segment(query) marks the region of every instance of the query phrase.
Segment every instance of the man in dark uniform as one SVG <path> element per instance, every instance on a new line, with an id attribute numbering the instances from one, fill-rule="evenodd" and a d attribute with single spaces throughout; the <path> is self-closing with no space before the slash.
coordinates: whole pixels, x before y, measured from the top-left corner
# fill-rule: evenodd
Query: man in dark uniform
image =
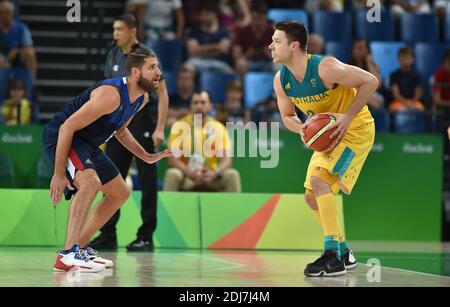
<path id="1" fill-rule="evenodd" d="M 54 173 L 50 185 L 50 193 L 53 204 L 59 204 L 63 193 L 68 201 L 74 195 L 70 205 L 64 249 L 58 253 L 54 267 L 54 271 L 69 271 L 75 268 L 81 272 L 98 272 L 113 267 L 113 262 L 99 257 L 95 251 L 87 245 L 95 233 L 126 201 L 130 194 L 119 171 L 112 161 L 98 147 L 114 137 L 128 150 L 147 163 L 152 164 L 170 155 L 170 151 L 154 154 L 148 153 L 136 140 L 127 128 L 131 120 L 149 101 L 149 92 L 158 87 L 161 73 L 155 54 L 148 49 L 140 48 L 130 54 L 127 65 L 128 77 L 104 80 L 92 86 L 75 98 L 53 117 L 46 127 L 43 138 L 43 144 L 47 155 L 54 166 Z M 88 216 L 90 208 L 99 191 L 105 194 Z"/>
<path id="2" fill-rule="evenodd" d="M 166 83 L 161 77 L 159 87 L 155 90 L 158 97 L 158 108 L 157 110 L 154 94 L 150 93 L 150 102 L 135 117 L 128 127 L 139 143 L 149 152 L 153 153 L 155 148 L 161 145 L 164 139 L 164 128 L 168 110 L 168 97 Z M 153 233 L 156 228 L 157 194 L 157 169 L 156 164 L 150 165 L 137 158 L 136 162 L 142 191 L 141 206 L 141 215 L 143 222 L 137 233 L 137 239 L 126 246 L 129 251 L 140 250 L 153 250 Z M 121 16 L 113 23 L 113 34 L 116 45 L 109 51 L 105 68 L 105 78 L 122 77 L 126 75 L 126 62 L 129 55 L 135 48 L 144 46 L 136 40 L 137 22 L 133 15 L 126 14 Z M 116 225 L 120 216 L 120 209 L 114 215 L 101 229 L 101 235 L 91 242 L 90 246 L 95 249 L 117 249 Z M 133 155 L 128 151 L 116 140 L 112 139 L 106 147 L 106 153 L 117 166 L 124 180 L 128 174 Z"/>

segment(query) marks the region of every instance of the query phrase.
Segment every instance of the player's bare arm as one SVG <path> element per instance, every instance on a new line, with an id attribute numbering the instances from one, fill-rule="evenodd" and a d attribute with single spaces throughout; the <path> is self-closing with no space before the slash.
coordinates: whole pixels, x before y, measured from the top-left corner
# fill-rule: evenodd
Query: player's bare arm
<path id="1" fill-rule="evenodd" d="M 161 80 L 159 86 L 156 90 L 156 93 L 158 97 L 158 114 L 157 125 L 155 130 L 152 135 L 152 139 L 154 143 L 154 147 L 159 147 L 164 140 L 164 129 L 166 122 L 168 112 L 169 108 L 169 100 L 167 88 L 167 84 L 165 80 Z"/>
<path id="2" fill-rule="evenodd" d="M 295 133 L 301 134 L 303 124 L 296 114 L 295 107 L 286 94 L 283 89 L 281 85 L 280 76 L 278 71 L 274 78 L 274 89 L 277 96 L 277 102 L 281 117 L 285 126 L 291 131 Z"/>
<path id="3" fill-rule="evenodd" d="M 352 105 L 345 114 L 333 114 L 337 120 L 335 126 L 337 126 L 336 131 L 329 137 L 333 138 L 336 134 L 340 140 L 344 135 L 350 124 L 353 119 L 367 103 L 370 98 L 377 89 L 379 84 L 378 80 L 374 75 L 355 66 L 347 65 L 332 57 L 327 57 L 319 64 L 319 74 L 324 84 L 328 88 L 332 88 L 334 84 L 338 84 L 342 86 L 356 88 L 357 93 Z"/>
<path id="4" fill-rule="evenodd" d="M 127 127 L 133 118 L 131 118 L 123 127 L 119 129 L 115 135 L 116 139 L 128 150 L 143 161 L 149 164 L 155 163 L 165 157 L 171 156 L 170 150 L 165 150 L 159 153 L 153 154 L 148 153 L 136 140 L 131 133 Z M 145 103 L 143 103 L 138 112 L 145 106 L 149 99 L 147 94 L 145 94 Z"/>
<path id="5" fill-rule="evenodd" d="M 73 189 L 65 174 L 68 156 L 74 133 L 79 130 L 87 126 L 102 116 L 111 113 L 118 108 L 120 101 L 120 94 L 113 86 L 101 86 L 92 92 L 90 100 L 84 104 L 81 108 L 66 120 L 63 125 L 61 125 L 59 132 L 55 158 L 55 170 L 50 185 L 50 192 L 52 201 L 55 205 L 60 202 L 64 188 L 67 187 Z"/>

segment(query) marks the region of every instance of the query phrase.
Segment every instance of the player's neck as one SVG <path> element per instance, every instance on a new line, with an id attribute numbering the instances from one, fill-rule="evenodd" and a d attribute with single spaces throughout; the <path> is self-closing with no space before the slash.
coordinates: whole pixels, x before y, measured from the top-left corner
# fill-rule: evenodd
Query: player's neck
<path id="1" fill-rule="evenodd" d="M 293 56 L 290 62 L 285 65 L 291 72 L 299 83 L 303 81 L 307 69 L 308 59 L 307 53 L 302 53 L 297 55 L 293 55 Z"/>
<path id="2" fill-rule="evenodd" d="M 145 94 L 145 91 L 140 88 L 137 84 L 137 82 L 132 82 L 134 81 L 129 79 L 131 78 L 128 78 L 127 82 L 129 98 L 131 103 L 133 103 L 140 97 Z"/>

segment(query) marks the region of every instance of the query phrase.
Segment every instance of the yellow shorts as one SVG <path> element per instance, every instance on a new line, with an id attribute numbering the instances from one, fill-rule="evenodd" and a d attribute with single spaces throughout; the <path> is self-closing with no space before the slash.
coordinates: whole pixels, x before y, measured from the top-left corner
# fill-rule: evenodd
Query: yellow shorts
<path id="1" fill-rule="evenodd" d="M 357 180 L 366 159 L 373 145 L 375 134 L 375 126 L 373 122 L 362 125 L 362 126 L 348 130 L 341 141 L 333 151 L 329 152 L 315 152 L 312 156 L 309 164 L 304 187 L 308 190 L 312 190 L 310 182 L 311 176 L 318 176 L 330 185 L 334 194 L 338 194 L 340 189 L 346 194 L 350 194 Z M 325 169 L 328 173 L 322 173 Z"/>

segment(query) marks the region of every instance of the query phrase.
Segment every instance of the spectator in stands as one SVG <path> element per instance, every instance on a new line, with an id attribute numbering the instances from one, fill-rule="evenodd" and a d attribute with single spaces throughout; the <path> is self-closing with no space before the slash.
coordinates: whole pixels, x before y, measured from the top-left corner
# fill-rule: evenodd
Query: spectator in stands
<path id="1" fill-rule="evenodd" d="M 236 72 L 243 74 L 250 70 L 251 71 L 271 71 L 273 66 L 269 48 L 268 47 L 272 40 L 271 38 L 273 34 L 273 27 L 266 17 L 268 8 L 263 0 L 253 0 L 251 7 L 252 16 L 250 25 L 237 31 L 234 41 L 233 48 L 233 54 Z"/>
<path id="2" fill-rule="evenodd" d="M 226 28 L 232 33 L 238 28 L 242 28 L 247 27 L 250 23 L 252 18 L 250 12 L 248 4 L 246 0 L 219 0 L 218 15 L 221 26 Z"/>
<path id="3" fill-rule="evenodd" d="M 407 46 L 408 47 L 402 47 L 398 52 L 398 56 L 400 64 L 400 69 L 391 74 L 390 79 L 390 87 L 394 101 L 391 102 L 389 109 L 393 112 L 400 110 L 424 110 L 424 104 L 421 102 L 422 92 L 419 75 L 415 72 L 413 67 L 414 61 L 414 56 L 411 47 Z"/>
<path id="4" fill-rule="evenodd" d="M 4 123 L 7 125 L 27 125 L 31 124 L 32 107 L 30 101 L 26 97 L 26 90 L 23 81 L 19 80 L 11 80 L 8 87 L 8 98 L 2 103 L 2 107 L 1 111 Z"/>
<path id="5" fill-rule="evenodd" d="M 368 9 L 372 8 L 375 2 L 374 2 L 370 0 L 353 0 L 352 4 L 353 10 L 357 10 L 362 8 L 367 9 Z M 381 7 L 385 7 L 386 1 L 387 0 L 381 0 L 377 1 L 383 6 Z"/>
<path id="6" fill-rule="evenodd" d="M 435 72 L 434 77 L 432 98 L 433 104 L 435 108 L 438 112 L 442 114 L 442 126 L 438 128 L 442 132 L 442 128 L 450 125 L 450 49 L 446 49 L 444 53 L 444 61 L 442 66 Z"/>
<path id="7" fill-rule="evenodd" d="M 33 80 L 35 80 L 37 67 L 36 57 L 30 32 L 27 26 L 23 23 L 14 19 L 14 6 L 10 1 L 0 0 L 0 67 L 26 67 L 32 72 Z"/>
<path id="8" fill-rule="evenodd" d="M 353 41 L 351 57 L 348 64 L 356 66 L 362 69 L 367 71 L 376 76 L 379 82 L 379 91 L 382 87 L 382 80 L 380 74 L 380 70 L 378 66 L 373 60 L 367 40 L 358 38 Z M 384 107 L 384 98 L 381 93 L 378 91 L 373 94 L 373 95 L 368 102 L 368 105 L 371 110 L 373 110 Z"/>
<path id="9" fill-rule="evenodd" d="M 431 13 L 431 8 L 430 3 L 426 0 L 391 0 L 391 12 L 398 18 L 404 13 L 410 12 L 409 13 L 427 14 Z"/>
<path id="10" fill-rule="evenodd" d="M 218 105 L 216 115 L 216 119 L 225 125 L 228 122 L 240 122 L 247 123 L 250 119 L 250 112 L 243 105 L 243 93 L 242 82 L 235 80 L 233 80 L 228 82 L 226 89 L 226 100 Z"/>
<path id="11" fill-rule="evenodd" d="M 313 54 L 322 55 L 324 54 L 324 38 L 319 34 L 311 33 L 308 40 L 307 50 L 309 54 Z"/>
<path id="12" fill-rule="evenodd" d="M 276 122 L 280 123 L 280 127 L 284 129 L 285 127 L 283 122 L 280 116 L 277 103 L 277 99 L 274 93 L 270 97 L 254 106 L 251 112 L 251 120 L 257 123 L 262 122 Z"/>
<path id="13" fill-rule="evenodd" d="M 168 162 L 173 167 L 167 170 L 164 181 L 164 191 L 210 191 L 241 192 L 240 176 L 238 172 L 231 168 L 232 162 L 230 151 L 231 147 L 228 133 L 224 125 L 207 115 L 212 108 L 212 104 L 208 93 L 204 91 L 193 93 L 191 105 L 191 113 L 174 124 L 169 138 L 168 147 L 175 151 L 178 150 L 182 152 L 181 158 L 173 156 Z M 194 123 L 194 115 L 201 115 L 200 124 Z M 210 138 L 213 134 L 215 143 L 211 144 Z M 204 147 L 210 150 L 205 151 Z"/>
<path id="14" fill-rule="evenodd" d="M 341 1 L 339 0 L 307 0 L 304 7 L 310 14 L 315 12 L 319 10 L 323 11 L 336 12 L 343 12 L 343 6 Z"/>
<path id="15" fill-rule="evenodd" d="M 169 97 L 170 105 L 168 117 L 166 124 L 168 127 L 172 126 L 174 122 L 178 120 L 188 114 L 193 93 L 195 89 L 195 70 L 185 63 L 180 69 L 177 74 L 176 84 L 177 84 L 177 92 Z"/>
<path id="16" fill-rule="evenodd" d="M 450 11 L 450 1 L 446 0 L 435 0 L 434 2 L 433 9 L 440 19 L 443 20 L 445 16 L 447 11 Z"/>
<path id="17" fill-rule="evenodd" d="M 187 62 L 191 64 L 199 71 L 209 71 L 232 72 L 231 63 L 231 40 L 229 30 L 220 27 L 219 21 L 215 8 L 214 3 L 205 2 L 201 8 L 200 17 L 200 23 L 198 27 L 193 29 L 190 34 L 187 41 L 187 49 L 191 59 Z"/>
<path id="18" fill-rule="evenodd" d="M 127 4 L 127 11 L 136 14 L 139 24 L 139 37 L 153 40 L 162 39 L 167 40 L 182 39 L 185 25 L 185 20 L 181 0 L 129 0 Z"/>

